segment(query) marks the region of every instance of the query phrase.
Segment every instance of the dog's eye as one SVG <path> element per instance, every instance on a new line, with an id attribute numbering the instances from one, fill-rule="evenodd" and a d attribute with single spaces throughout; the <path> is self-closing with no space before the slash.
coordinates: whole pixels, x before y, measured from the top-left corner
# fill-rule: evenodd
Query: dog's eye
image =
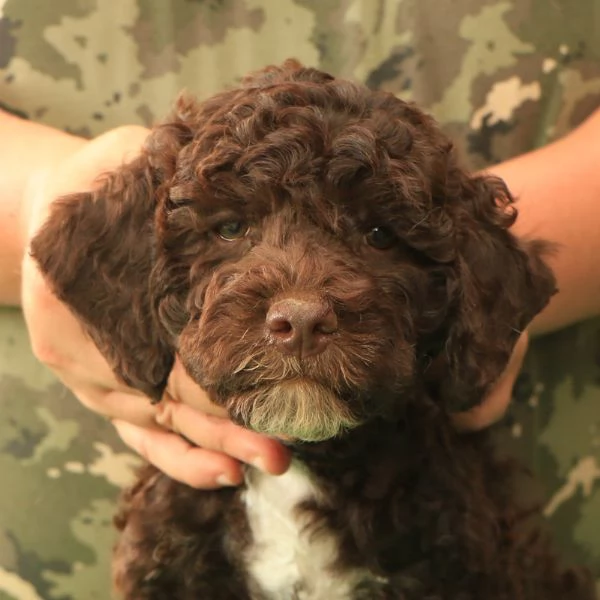
<path id="1" fill-rule="evenodd" d="M 366 240 L 369 245 L 380 250 L 385 250 L 390 248 L 395 244 L 397 239 L 395 233 L 389 228 L 382 226 L 378 226 L 371 229 L 366 235 Z"/>
<path id="2" fill-rule="evenodd" d="M 232 220 L 220 224 L 216 229 L 217 234 L 224 240 L 229 241 L 233 241 L 242 238 L 247 234 L 248 230 L 247 224 L 240 220 Z"/>

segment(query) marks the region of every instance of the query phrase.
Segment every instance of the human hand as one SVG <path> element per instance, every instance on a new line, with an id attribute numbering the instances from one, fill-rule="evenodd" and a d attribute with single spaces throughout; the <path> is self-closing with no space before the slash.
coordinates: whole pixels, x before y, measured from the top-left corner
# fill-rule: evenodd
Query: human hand
<path id="1" fill-rule="evenodd" d="M 22 266 L 22 305 L 34 353 L 39 360 L 49 366 L 82 403 L 92 410 L 111 419 L 124 442 L 169 476 L 195 487 L 210 488 L 241 483 L 242 476 L 241 462 L 250 463 L 273 474 L 283 473 L 289 464 L 288 452 L 276 441 L 239 427 L 231 422 L 223 409 L 211 403 L 207 396 L 187 375 L 179 362 L 175 363 L 163 400 L 154 406 L 139 392 L 118 381 L 105 360 L 69 309 L 54 296 L 32 258 L 26 251 Z M 136 155 L 148 134 L 148 130 L 140 127 L 123 127 L 111 131 L 89 142 L 82 140 L 79 149 L 67 155 L 57 168 L 33 175 L 24 197 L 22 223 L 27 239 L 31 239 L 46 219 L 54 199 L 67 194 L 90 190 L 98 176 L 119 166 Z"/>
<path id="2" fill-rule="evenodd" d="M 508 409 L 512 396 L 512 391 L 524 361 L 529 341 L 528 334 L 525 330 L 521 335 L 515 346 L 509 364 L 501 377 L 488 395 L 481 404 L 470 410 L 453 416 L 453 420 L 457 429 L 461 431 L 474 431 L 486 428 L 501 419 Z"/>

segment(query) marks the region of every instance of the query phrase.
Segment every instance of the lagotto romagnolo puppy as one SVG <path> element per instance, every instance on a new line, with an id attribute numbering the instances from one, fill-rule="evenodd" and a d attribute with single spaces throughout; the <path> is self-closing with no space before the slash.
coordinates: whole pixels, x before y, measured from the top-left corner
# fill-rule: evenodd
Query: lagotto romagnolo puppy
<path id="1" fill-rule="evenodd" d="M 120 379 L 159 401 L 177 352 L 190 375 L 242 426 L 287 440 L 295 458 L 289 473 L 275 478 L 248 467 L 243 487 L 201 492 L 176 482 L 151 467 L 143 468 L 138 482 L 125 493 L 116 522 L 121 534 L 114 556 L 115 586 L 127 600 L 591 600 L 597 597 L 586 569 L 562 569 L 547 540 L 514 497 L 518 465 L 495 458 L 487 433 L 457 434 L 451 426 L 451 413 L 477 405 L 504 370 L 518 335 L 555 292 L 555 281 L 543 258 L 547 247 L 543 242 L 517 240 L 509 231 L 516 217 L 511 195 L 499 179 L 467 173 L 458 163 L 451 144 L 431 118 L 412 104 L 289 61 L 248 77 L 241 86 L 200 103 L 184 97 L 168 120 L 154 129 L 140 157 L 105 178 L 98 191 L 60 199 L 31 249 L 57 295 L 73 309 Z"/>

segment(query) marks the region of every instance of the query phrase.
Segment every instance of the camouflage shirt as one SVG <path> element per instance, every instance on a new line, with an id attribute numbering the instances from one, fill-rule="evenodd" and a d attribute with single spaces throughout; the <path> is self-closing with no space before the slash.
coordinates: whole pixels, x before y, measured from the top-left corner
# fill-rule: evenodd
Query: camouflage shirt
<path id="1" fill-rule="evenodd" d="M 31 119 L 89 137 L 119 125 L 133 123 L 149 125 L 166 113 L 174 97 L 184 87 L 203 98 L 238 80 L 245 72 L 293 56 L 309 64 L 419 102 L 441 121 L 472 167 L 480 168 L 540 146 L 572 129 L 600 104 L 600 5 L 598 0 L 187 0 L 122 0 L 115 2 L 92 0 L 0 0 L 0 107 Z M 32 356 L 20 313 L 6 309 L 0 314 L 0 475 L 4 492 L 0 497 L 0 600 L 80 600 L 109 598 L 109 567 L 112 532 L 110 521 L 117 489 L 128 480 L 136 459 L 122 447 L 108 424 L 79 405 Z M 502 430 L 502 442 L 525 459 L 544 483 L 545 513 L 568 559 L 591 564 L 600 580 L 600 321 L 591 321 L 560 331 L 535 342 Z"/>

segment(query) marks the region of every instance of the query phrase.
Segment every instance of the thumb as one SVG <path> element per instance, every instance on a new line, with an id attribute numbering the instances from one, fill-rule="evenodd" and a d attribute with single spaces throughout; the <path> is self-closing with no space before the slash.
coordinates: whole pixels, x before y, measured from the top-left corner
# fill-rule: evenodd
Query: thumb
<path id="1" fill-rule="evenodd" d="M 482 429 L 500 420 L 506 412 L 511 401 L 513 388 L 522 366 L 528 348 L 529 338 L 527 332 L 523 332 L 514 348 L 513 353 L 505 371 L 488 395 L 481 404 L 466 412 L 460 413 L 453 416 L 453 423 L 459 431 L 473 431 Z"/>

